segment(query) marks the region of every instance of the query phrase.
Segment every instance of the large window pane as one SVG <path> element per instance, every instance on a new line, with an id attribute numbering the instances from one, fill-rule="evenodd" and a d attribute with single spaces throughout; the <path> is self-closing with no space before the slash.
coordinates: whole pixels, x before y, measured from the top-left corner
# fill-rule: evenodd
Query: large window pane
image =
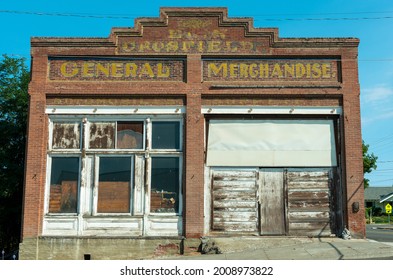
<path id="1" fill-rule="evenodd" d="M 117 148 L 122 149 L 142 149 L 143 147 L 143 122 L 118 122 L 117 125 Z"/>
<path id="2" fill-rule="evenodd" d="M 180 149 L 180 122 L 168 122 L 152 122 L 152 149 Z"/>
<path id="3" fill-rule="evenodd" d="M 99 170 L 98 202 L 97 207 L 97 213 L 130 213 L 130 197 L 131 167 L 131 157 L 100 157 Z"/>
<path id="4" fill-rule="evenodd" d="M 162 213 L 178 213 L 179 209 L 179 158 L 177 157 L 153 157 L 152 160 L 151 185 L 151 212 Z"/>
<path id="5" fill-rule="evenodd" d="M 55 149 L 79 149 L 80 147 L 80 124 L 78 123 L 55 123 L 57 122 L 53 123 L 53 131 L 52 148 Z"/>
<path id="6" fill-rule="evenodd" d="M 91 123 L 90 126 L 90 136 L 89 147 L 93 149 L 113 149 L 115 146 L 115 133 L 115 123 L 113 122 L 98 122 L 96 123 Z"/>
<path id="7" fill-rule="evenodd" d="M 77 213 L 78 182 L 79 174 L 79 157 L 53 157 L 52 160 L 51 172 L 50 187 L 49 212 L 52 213 Z"/>

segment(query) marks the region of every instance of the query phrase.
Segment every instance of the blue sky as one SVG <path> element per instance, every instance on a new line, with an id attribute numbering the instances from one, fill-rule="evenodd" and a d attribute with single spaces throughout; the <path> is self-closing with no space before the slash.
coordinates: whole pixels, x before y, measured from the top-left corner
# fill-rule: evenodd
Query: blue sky
<path id="1" fill-rule="evenodd" d="M 370 145 L 370 151 L 378 156 L 378 169 L 366 177 L 370 179 L 371 186 L 393 186 L 393 8 L 393 0 L 372 1 L 368 0 L 292 1 L 287 0 L 275 1 L 240 1 L 236 0 L 226 1 L 176 1 L 152 0 L 148 1 L 88 0 L 51 1 L 47 0 L 13 0 L 15 1 L 0 1 L 0 20 L 1 30 L 0 53 L 15 56 L 30 57 L 30 37 L 65 37 L 108 37 L 112 27 L 133 27 L 135 17 L 158 17 L 160 7 L 227 7 L 229 17 L 253 17 L 255 27 L 278 27 L 280 37 L 356 37 L 360 39 L 359 52 L 359 76 L 361 91 L 362 135 L 365 142 Z"/>

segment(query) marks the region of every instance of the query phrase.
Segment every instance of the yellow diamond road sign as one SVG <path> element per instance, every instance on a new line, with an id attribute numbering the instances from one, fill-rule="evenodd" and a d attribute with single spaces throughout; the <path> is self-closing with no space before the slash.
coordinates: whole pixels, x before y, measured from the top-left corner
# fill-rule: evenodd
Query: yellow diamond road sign
<path id="1" fill-rule="evenodd" d="M 392 212 L 392 207 L 388 202 L 388 205 L 387 203 L 385 207 L 385 211 L 387 214 L 391 214 Z"/>

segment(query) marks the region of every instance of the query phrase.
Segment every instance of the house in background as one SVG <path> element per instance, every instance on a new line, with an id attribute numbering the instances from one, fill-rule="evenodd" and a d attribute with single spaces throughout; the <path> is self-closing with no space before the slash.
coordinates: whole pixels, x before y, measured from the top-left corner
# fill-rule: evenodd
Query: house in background
<path id="1" fill-rule="evenodd" d="M 382 213 L 384 213 L 386 204 L 388 203 L 392 204 L 393 198 L 393 187 L 370 187 L 365 189 L 365 194 L 364 192 L 365 200 L 365 207 L 369 208 L 370 207 L 376 208 L 379 207 L 382 209 Z"/>

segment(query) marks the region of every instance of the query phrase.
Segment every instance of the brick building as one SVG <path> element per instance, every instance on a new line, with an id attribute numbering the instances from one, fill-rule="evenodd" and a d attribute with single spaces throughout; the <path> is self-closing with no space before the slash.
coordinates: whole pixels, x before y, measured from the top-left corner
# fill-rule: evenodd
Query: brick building
<path id="1" fill-rule="evenodd" d="M 24 208 L 23 236 L 20 248 L 21 259 L 114 259 L 139 258 L 197 247 L 201 236 L 340 236 L 344 228 L 348 228 L 354 237 L 363 238 L 365 234 L 363 180 L 358 73 L 357 57 L 359 40 L 355 38 L 280 38 L 276 28 L 254 28 L 252 18 L 228 18 L 226 8 L 162 8 L 158 18 L 138 18 L 134 28 L 114 28 L 108 38 L 32 38 L 32 78 L 29 89 L 30 102 Z"/>

